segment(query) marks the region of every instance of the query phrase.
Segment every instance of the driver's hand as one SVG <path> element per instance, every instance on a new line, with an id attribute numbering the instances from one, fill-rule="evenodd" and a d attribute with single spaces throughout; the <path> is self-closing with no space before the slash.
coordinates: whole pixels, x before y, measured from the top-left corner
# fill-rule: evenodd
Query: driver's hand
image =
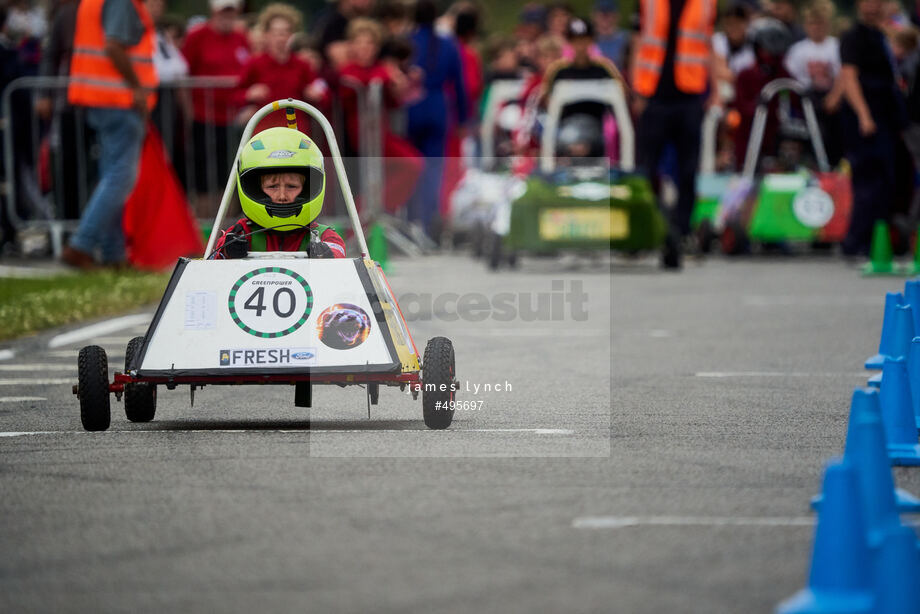
<path id="1" fill-rule="evenodd" d="M 308 254 L 310 258 L 334 258 L 334 254 L 331 248 L 324 242 L 319 241 L 317 242 L 311 242 L 308 249 Z"/>
<path id="2" fill-rule="evenodd" d="M 227 238 L 222 249 L 224 257 L 228 259 L 235 259 L 244 258 L 248 255 L 249 247 L 245 236 L 241 233 L 235 233 L 227 236 Z"/>

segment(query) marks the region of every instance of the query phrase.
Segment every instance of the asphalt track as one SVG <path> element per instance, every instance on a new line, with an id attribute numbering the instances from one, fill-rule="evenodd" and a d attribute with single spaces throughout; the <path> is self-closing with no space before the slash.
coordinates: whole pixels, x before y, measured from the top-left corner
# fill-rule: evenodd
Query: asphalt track
<path id="1" fill-rule="evenodd" d="M 2 612 L 253 612 L 767 612 L 806 581 L 813 527 L 807 500 L 817 491 L 824 462 L 842 451 L 849 395 L 866 380 L 861 362 L 877 349 L 885 291 L 901 288 L 901 278 L 864 279 L 837 261 L 814 258 L 692 262 L 681 275 L 663 273 L 647 262 L 525 261 L 519 271 L 493 275 L 461 256 L 440 256 L 416 261 L 395 261 L 389 280 L 409 317 L 416 344 L 441 333 L 455 342 L 462 400 L 482 401 L 480 409 L 459 412 L 449 432 L 426 431 L 419 404 L 395 389 L 383 390 L 369 422 L 362 389 L 317 388 L 311 412 L 294 407 L 291 387 L 210 387 L 200 391 L 190 409 L 187 389 L 160 391 L 156 422 L 131 425 L 113 400 L 113 426 L 107 433 L 82 433 L 70 383 L 75 381 L 77 348 L 96 341 L 108 349 L 111 370 L 122 360 L 128 338 L 145 330 L 143 313 L 126 327 L 79 342 L 59 337 L 61 330 L 3 346 L 0 363 L 0 606 Z M 898 486 L 920 493 L 920 471 L 897 470 Z M 553 295 L 579 289 L 586 296 L 554 302 Z"/>

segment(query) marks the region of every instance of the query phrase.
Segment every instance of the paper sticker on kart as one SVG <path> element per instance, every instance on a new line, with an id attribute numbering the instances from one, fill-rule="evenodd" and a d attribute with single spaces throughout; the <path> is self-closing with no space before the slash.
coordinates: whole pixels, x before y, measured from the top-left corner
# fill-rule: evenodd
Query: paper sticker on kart
<path id="1" fill-rule="evenodd" d="M 353 259 L 320 257 L 312 244 L 294 251 L 246 251 L 228 259 L 211 259 L 222 252 L 214 247 L 235 184 L 230 176 L 203 260 L 180 258 L 146 335 L 131 340 L 126 351 L 125 368 L 109 382 L 107 358 L 103 348 L 91 345 L 80 350 L 78 361 L 79 381 L 73 392 L 79 397 L 82 424 L 87 431 L 107 430 L 111 421 L 110 394 L 124 400 L 127 419 L 138 423 L 154 419 L 158 387 L 190 386 L 192 400 L 196 389 L 206 385 L 274 384 L 295 385 L 295 406 L 311 407 L 313 384 L 364 385 L 369 406 L 377 404 L 380 386 L 396 386 L 422 398 L 424 424 L 436 430 L 451 425 L 457 387 L 453 344 L 445 337 L 433 337 L 420 357 L 381 267 L 367 257 L 368 250 L 339 151 L 327 120 L 312 106 L 291 99 L 266 105 L 249 120 L 241 143 L 249 141 L 256 124 L 270 112 L 286 107 L 290 129 L 296 127 L 295 108 L 307 113 L 323 128 L 361 256 Z M 272 198 L 270 215 L 281 219 L 303 210 L 295 205 L 277 206 Z M 263 184 L 266 194 L 287 180 L 274 166 Z M 237 167 L 244 148 L 242 143 L 237 155 Z M 312 218 L 296 228 L 308 228 Z M 255 141 L 267 140 L 263 131 Z M 310 194 L 322 194 L 312 186 Z"/>

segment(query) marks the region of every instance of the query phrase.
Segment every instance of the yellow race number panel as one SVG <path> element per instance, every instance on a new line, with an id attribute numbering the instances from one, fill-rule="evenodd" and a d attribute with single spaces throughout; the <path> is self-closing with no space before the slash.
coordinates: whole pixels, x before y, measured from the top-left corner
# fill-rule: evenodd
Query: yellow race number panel
<path id="1" fill-rule="evenodd" d="M 542 240 L 552 241 L 573 240 L 615 240 L 627 237 L 629 233 L 629 222 L 627 213 L 623 210 L 591 207 L 544 209 L 540 212 L 539 223 L 539 233 Z"/>

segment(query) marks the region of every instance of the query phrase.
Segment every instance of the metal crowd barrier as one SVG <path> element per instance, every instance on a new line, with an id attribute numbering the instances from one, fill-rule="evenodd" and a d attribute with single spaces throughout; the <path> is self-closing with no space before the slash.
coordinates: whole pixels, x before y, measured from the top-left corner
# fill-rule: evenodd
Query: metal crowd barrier
<path id="1" fill-rule="evenodd" d="M 0 187 L 5 215 L 14 231 L 36 230 L 50 234 L 51 249 L 56 257 L 60 254 L 65 233 L 74 231 L 95 184 L 98 148 L 85 120 L 85 109 L 68 105 L 65 98 L 69 77 L 22 77 L 10 83 L 0 96 L 0 127 L 2 131 L 3 177 Z M 162 84 L 158 104 L 150 118 L 158 129 L 167 154 L 187 195 L 193 211 L 205 229 L 210 227 L 219 204 L 221 192 L 227 177 L 221 175 L 221 167 L 229 173 L 243 127 L 234 120 L 240 109 L 230 108 L 230 122 L 226 127 L 214 124 L 216 91 L 236 88 L 235 79 L 223 77 L 193 77 Z M 382 211 L 382 161 L 380 140 L 382 100 L 382 87 L 378 84 L 362 95 L 361 116 L 364 135 L 360 139 L 363 162 L 361 192 L 370 197 L 365 202 L 372 214 Z M 195 139 L 196 122 L 192 111 L 192 91 L 203 90 L 205 112 L 203 122 L 197 122 L 200 137 Z M 332 220 L 345 216 L 342 198 L 331 198 L 324 209 L 324 216 Z M 35 113 L 37 99 L 51 97 L 54 109 L 49 122 Z M 335 108 L 331 114 L 336 134 L 344 134 L 341 109 Z M 218 160 L 218 143 L 224 138 L 227 160 Z M 44 170 L 44 181 L 38 174 Z"/>
<path id="2" fill-rule="evenodd" d="M 393 123 L 384 105 L 384 82 L 376 79 L 365 85 L 354 79 L 345 77 L 340 80 L 340 86 L 355 92 L 357 103 L 358 123 L 356 168 L 358 176 L 357 188 L 362 198 L 362 221 L 380 225 L 388 242 L 406 255 L 417 256 L 433 246 L 427 237 L 420 236 L 400 218 L 386 213 L 383 201 L 386 178 L 385 158 L 383 152 L 383 122 Z"/>

